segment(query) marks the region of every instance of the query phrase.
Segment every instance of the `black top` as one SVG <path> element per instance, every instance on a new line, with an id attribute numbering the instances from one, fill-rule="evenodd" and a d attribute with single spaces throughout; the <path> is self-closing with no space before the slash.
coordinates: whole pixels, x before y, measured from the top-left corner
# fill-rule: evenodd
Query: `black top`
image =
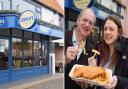
<path id="1" fill-rule="evenodd" d="M 76 82 L 70 79 L 72 78 L 69 77 L 69 73 L 73 66 L 75 64 L 88 65 L 88 58 L 92 56 L 93 56 L 92 50 L 90 46 L 92 45 L 89 45 L 88 40 L 86 40 L 86 48 L 85 46 L 86 50 L 86 53 L 88 53 L 88 55 L 84 54 L 82 50 L 82 52 L 78 60 L 77 61 L 77 56 L 75 59 L 65 66 L 65 89 L 83 89 L 77 84 L 76 83 Z M 65 35 L 65 52 L 67 48 L 67 47 L 72 46 L 73 46 L 72 40 L 73 30 L 66 32 Z M 94 89 L 92 88 L 87 88 L 90 89 Z"/>
<path id="2" fill-rule="evenodd" d="M 118 54 L 117 62 L 115 68 L 114 75 L 117 75 L 118 81 L 117 85 L 115 89 L 128 89 L 128 38 L 123 38 L 123 36 L 120 42 L 119 41 L 116 47 L 117 50 L 119 51 Z"/>

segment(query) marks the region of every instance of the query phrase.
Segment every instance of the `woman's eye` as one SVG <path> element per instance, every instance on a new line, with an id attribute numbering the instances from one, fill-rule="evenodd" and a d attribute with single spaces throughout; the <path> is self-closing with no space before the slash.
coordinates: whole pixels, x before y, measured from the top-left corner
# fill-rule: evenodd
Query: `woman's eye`
<path id="1" fill-rule="evenodd" d="M 112 28 L 110 28 L 110 31 L 114 31 L 114 29 Z"/>
<path id="2" fill-rule="evenodd" d="M 105 32 L 107 29 L 108 28 L 104 28 Z"/>

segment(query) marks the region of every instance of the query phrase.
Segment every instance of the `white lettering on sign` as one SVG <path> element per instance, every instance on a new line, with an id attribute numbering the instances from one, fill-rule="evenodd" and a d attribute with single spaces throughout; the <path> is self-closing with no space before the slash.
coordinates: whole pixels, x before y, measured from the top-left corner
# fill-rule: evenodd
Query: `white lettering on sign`
<path id="1" fill-rule="evenodd" d="M 35 16 L 33 12 L 31 11 L 26 11 L 21 15 L 20 20 L 20 26 L 23 28 L 30 28 L 34 25 L 35 21 Z"/>
<path id="2" fill-rule="evenodd" d="M 4 24 L 4 20 L 0 20 L 0 24 Z"/>

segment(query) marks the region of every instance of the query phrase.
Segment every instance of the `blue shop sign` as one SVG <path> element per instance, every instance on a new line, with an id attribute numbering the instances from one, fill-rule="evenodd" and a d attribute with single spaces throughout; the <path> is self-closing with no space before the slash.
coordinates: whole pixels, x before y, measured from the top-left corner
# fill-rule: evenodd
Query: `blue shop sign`
<path id="1" fill-rule="evenodd" d="M 20 26 L 18 22 L 19 22 L 19 17 L 16 15 L 15 14 L 7 15 L 0 14 L 0 28 L 18 28 L 19 30 L 23 29 L 21 30 L 25 30 L 38 33 L 52 36 L 60 38 L 64 38 L 64 32 L 60 29 L 49 27 L 41 25 L 37 24 L 39 23 L 33 23 L 35 24 L 31 26 L 33 27 L 29 27 L 29 30 L 28 28 L 24 28 Z M 34 19 L 31 17 L 29 18 L 22 19 L 23 23 L 24 22 L 31 19 L 32 20 Z"/>
<path id="2" fill-rule="evenodd" d="M 46 35 L 54 36 L 55 37 L 64 38 L 64 32 L 63 31 L 52 28 L 45 26 L 40 26 L 40 28 L 38 32 Z"/>
<path id="3" fill-rule="evenodd" d="M 5 27 L 6 26 L 6 22 L 7 22 L 5 17 L 3 16 L 1 16 L 0 19 L 0 27 Z"/>
<path id="4" fill-rule="evenodd" d="M 0 28 L 10 28 L 17 27 L 18 23 L 18 17 L 13 14 L 11 15 L 6 16 L 8 15 L 0 15 Z"/>

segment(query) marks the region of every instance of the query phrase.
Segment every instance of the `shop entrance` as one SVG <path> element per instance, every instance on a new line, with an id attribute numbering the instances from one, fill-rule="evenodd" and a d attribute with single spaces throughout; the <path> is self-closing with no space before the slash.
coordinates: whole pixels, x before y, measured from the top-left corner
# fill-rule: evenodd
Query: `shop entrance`
<path id="1" fill-rule="evenodd" d="M 0 36 L 0 82 L 8 81 L 9 79 L 9 39 L 1 38 Z"/>

